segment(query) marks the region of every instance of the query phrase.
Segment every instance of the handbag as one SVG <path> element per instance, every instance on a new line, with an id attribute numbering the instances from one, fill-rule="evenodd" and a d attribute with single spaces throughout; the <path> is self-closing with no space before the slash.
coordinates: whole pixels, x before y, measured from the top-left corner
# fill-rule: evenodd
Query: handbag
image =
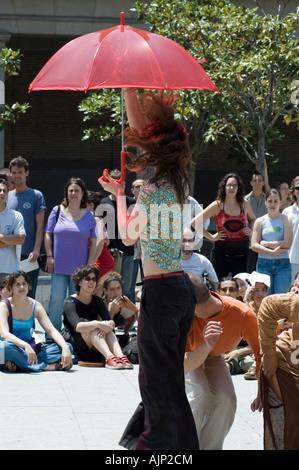
<path id="1" fill-rule="evenodd" d="M 46 269 L 47 259 L 47 255 L 45 254 L 41 254 L 38 258 L 39 269 L 43 271 L 43 272 L 47 272 Z"/>
<path id="2" fill-rule="evenodd" d="M 48 272 L 46 270 L 47 258 L 47 254 L 41 254 L 38 258 L 39 269 L 44 272 Z M 57 222 L 59 217 L 60 211 L 60 206 L 59 204 L 56 214 L 56 218 L 55 216 L 56 221 L 55 226 Z"/>

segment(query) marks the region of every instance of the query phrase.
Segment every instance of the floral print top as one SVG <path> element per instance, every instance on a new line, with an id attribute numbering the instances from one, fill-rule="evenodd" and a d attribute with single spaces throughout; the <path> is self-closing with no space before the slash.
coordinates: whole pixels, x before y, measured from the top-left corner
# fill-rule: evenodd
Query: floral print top
<path id="1" fill-rule="evenodd" d="M 142 214 L 147 215 L 148 221 L 140 237 L 142 250 L 142 259 L 149 258 L 156 262 L 159 267 L 171 271 L 176 271 L 181 269 L 181 247 L 183 231 L 183 212 L 180 205 L 177 201 L 176 193 L 172 185 L 164 181 L 155 184 L 147 183 L 141 188 L 136 205 L 136 209 Z"/>

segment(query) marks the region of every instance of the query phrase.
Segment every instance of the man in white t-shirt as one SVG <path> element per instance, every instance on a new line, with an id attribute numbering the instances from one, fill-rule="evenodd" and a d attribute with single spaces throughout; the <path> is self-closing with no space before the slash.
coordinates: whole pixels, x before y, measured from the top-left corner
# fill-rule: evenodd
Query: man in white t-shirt
<path id="1" fill-rule="evenodd" d="M 198 201 L 191 196 L 188 196 L 185 203 L 184 207 L 184 211 L 183 218 L 184 227 L 190 227 L 191 221 L 198 214 L 203 211 L 202 205 L 198 203 Z M 195 237 L 193 250 L 200 250 L 202 246 L 203 242 L 203 236 L 197 231 L 193 233 Z M 207 230 L 210 223 L 210 219 L 203 222 L 203 228 Z"/>
<path id="2" fill-rule="evenodd" d="M 16 246 L 24 243 L 26 236 L 23 217 L 21 213 L 13 210 L 6 207 L 6 203 L 8 196 L 8 188 L 7 181 L 3 179 L 0 179 L 0 277 L 4 277 L 4 276 L 20 269 Z"/>
<path id="3" fill-rule="evenodd" d="M 299 176 L 296 176 L 293 180 L 291 184 L 291 197 L 292 205 L 284 209 L 282 213 L 288 217 L 292 221 L 293 227 L 293 237 L 291 247 L 289 251 L 289 256 L 291 264 L 292 270 L 292 282 L 294 282 L 296 275 L 299 271 Z"/>
<path id="4" fill-rule="evenodd" d="M 207 280 L 210 282 L 214 291 L 218 292 L 218 278 L 216 273 L 211 262 L 204 256 L 200 254 L 193 252 L 194 248 L 195 240 L 195 234 L 189 228 L 185 228 L 183 234 L 183 239 L 181 247 L 182 255 L 182 260 L 181 262 L 182 268 L 185 272 L 189 272 L 201 277 L 206 273 Z"/>

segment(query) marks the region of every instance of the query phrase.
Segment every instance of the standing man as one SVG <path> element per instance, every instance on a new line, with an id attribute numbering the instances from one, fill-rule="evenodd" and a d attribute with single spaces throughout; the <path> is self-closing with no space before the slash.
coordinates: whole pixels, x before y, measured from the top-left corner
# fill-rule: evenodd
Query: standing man
<path id="1" fill-rule="evenodd" d="M 109 240 L 109 247 L 108 247 L 115 259 L 115 271 L 120 272 L 123 282 L 123 293 L 130 298 L 134 303 L 135 299 L 131 299 L 131 286 L 134 264 L 134 246 L 127 246 L 123 243 L 118 230 L 116 198 L 114 194 L 111 194 L 101 200 L 101 204 L 97 206 L 95 213 L 96 216 L 103 218 L 106 228 Z M 134 198 L 126 196 L 126 204 L 129 214 L 136 202 Z M 120 178 L 121 174 L 120 170 L 116 169 L 110 172 L 110 176 L 118 180 Z M 125 188 L 125 181 L 121 185 L 124 190 Z M 122 261 L 119 264 L 118 261 Z"/>
<path id="2" fill-rule="evenodd" d="M 208 280 L 211 285 L 213 290 L 216 292 L 218 291 L 218 278 L 216 273 L 212 264 L 204 255 L 194 252 L 195 238 L 195 233 L 188 228 L 184 228 L 183 237 L 181 248 L 182 256 L 182 260 L 181 264 L 184 271 L 188 273 L 192 273 L 202 278 L 206 274 Z"/>
<path id="3" fill-rule="evenodd" d="M 252 191 L 245 196 L 245 200 L 246 200 L 250 203 L 256 218 L 256 219 L 266 214 L 267 214 L 267 208 L 265 204 L 265 195 L 270 189 L 266 161 L 265 159 L 264 165 L 265 177 L 261 174 L 257 172 L 252 175 L 250 183 Z M 248 266 L 247 271 L 250 273 L 256 269 L 257 258 L 257 254 L 250 249 L 248 259 Z"/>
<path id="4" fill-rule="evenodd" d="M 135 302 L 136 298 L 135 293 L 136 283 L 139 269 L 140 271 L 140 277 L 143 282 L 143 273 L 141 255 L 141 244 L 139 239 L 134 246 L 134 264 L 129 297 L 132 302 Z M 131 187 L 131 191 L 134 197 L 136 203 L 141 188 L 144 184 L 144 182 L 141 178 L 133 181 Z"/>
<path id="5" fill-rule="evenodd" d="M 250 184 L 253 190 L 245 196 L 245 199 L 250 202 L 251 205 L 256 218 L 258 218 L 267 213 L 267 208 L 265 204 L 265 193 L 263 189 L 265 185 L 266 192 L 269 189 L 265 182 L 263 175 L 259 173 L 253 174 L 251 179 Z"/>
<path id="6" fill-rule="evenodd" d="M 16 246 L 23 244 L 26 236 L 22 214 L 6 207 L 6 203 L 8 196 L 8 185 L 6 179 L 0 179 L 0 277 L 3 277 L 11 273 L 20 269 Z"/>
<path id="7" fill-rule="evenodd" d="M 1 180 L 2 178 L 6 180 L 8 185 L 8 190 L 10 191 L 16 188 L 15 187 L 9 168 L 4 168 L 0 170 L 0 176 Z"/>
<path id="8" fill-rule="evenodd" d="M 46 206 L 43 194 L 38 190 L 29 188 L 26 183 L 29 172 L 29 162 L 24 158 L 20 156 L 10 160 L 9 167 L 15 186 L 15 190 L 9 192 L 8 196 L 7 205 L 9 208 L 19 211 L 23 215 L 26 233 L 26 239 L 22 247 L 21 256 L 21 260 L 27 259 L 31 262 L 37 261 L 40 254 L 40 250 L 44 234 L 44 223 Z M 28 294 L 29 297 L 35 298 L 39 269 L 35 269 L 28 273 L 32 283 L 32 287 Z"/>

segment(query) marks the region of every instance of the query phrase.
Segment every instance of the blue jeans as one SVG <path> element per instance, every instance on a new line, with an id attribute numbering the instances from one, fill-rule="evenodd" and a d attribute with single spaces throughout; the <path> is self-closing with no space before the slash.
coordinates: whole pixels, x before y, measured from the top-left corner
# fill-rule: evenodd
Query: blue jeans
<path id="1" fill-rule="evenodd" d="M 62 328 L 62 319 L 63 305 L 64 301 L 67 296 L 67 289 L 68 291 L 68 295 L 71 295 L 75 293 L 74 285 L 70 275 L 57 274 L 53 273 L 51 277 L 51 291 L 49 303 L 49 318 L 52 323 L 56 329 L 60 332 Z M 46 334 L 47 340 L 49 338 Z"/>
<path id="2" fill-rule="evenodd" d="M 38 280 L 39 273 L 39 269 L 37 269 L 27 273 L 31 281 L 32 286 L 28 293 L 28 297 L 35 299 L 36 292 Z M 28 258 L 28 255 L 21 255 L 21 261 Z"/>
<path id="3" fill-rule="evenodd" d="M 129 299 L 134 303 L 136 302 L 136 298 L 135 293 L 136 284 L 139 268 L 140 268 L 141 279 L 143 282 L 143 271 L 141 259 L 134 259 L 133 269 L 133 273 L 131 283 L 130 294 Z"/>
<path id="4" fill-rule="evenodd" d="M 37 354 L 38 364 L 29 365 L 27 361 L 27 355 L 24 349 L 17 346 L 11 342 L 7 341 L 0 341 L 1 356 L 0 370 L 4 363 L 9 360 L 13 362 L 23 371 L 39 372 L 47 366 L 47 364 L 51 364 L 57 362 L 61 360 L 61 348 L 55 343 L 45 346 L 41 352 Z M 72 346 L 67 342 L 71 352 L 73 352 Z"/>
<path id="5" fill-rule="evenodd" d="M 134 265 L 134 256 L 123 256 L 122 259 L 122 264 L 121 273 L 123 285 L 123 294 L 127 296 L 134 303 L 136 298 L 132 299 L 131 290 L 131 286 L 133 273 Z"/>
<path id="6" fill-rule="evenodd" d="M 274 294 L 287 293 L 289 288 L 291 284 L 291 266 L 290 262 L 288 258 L 280 259 L 273 259 L 259 258 L 256 267 L 256 271 L 262 274 L 268 274 L 271 279 L 271 285 L 268 291 L 268 295 Z"/>

